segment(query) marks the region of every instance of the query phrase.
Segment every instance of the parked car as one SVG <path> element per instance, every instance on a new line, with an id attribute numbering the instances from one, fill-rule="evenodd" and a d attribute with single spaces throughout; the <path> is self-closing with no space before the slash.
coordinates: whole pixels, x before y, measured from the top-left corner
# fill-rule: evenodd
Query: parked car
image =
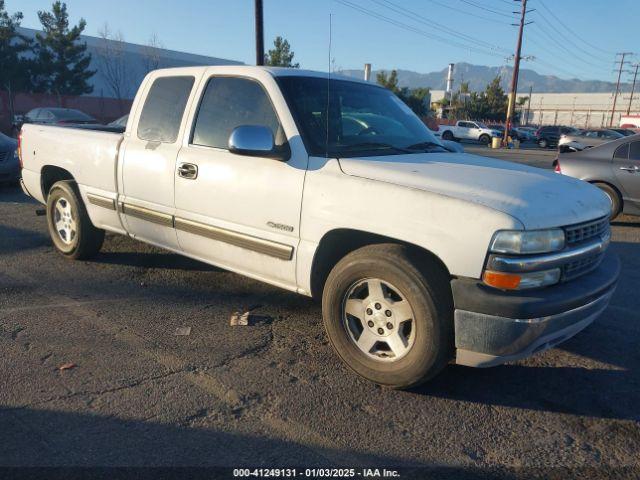
<path id="1" fill-rule="evenodd" d="M 623 135 L 624 136 L 629 136 L 637 134 L 638 132 L 628 128 L 617 128 L 613 127 L 615 128 L 610 128 L 608 129 L 619 133 Z"/>
<path id="2" fill-rule="evenodd" d="M 20 174 L 20 168 L 17 153 L 17 140 L 0 133 L 0 183 L 12 183 L 18 181 Z"/>
<path id="3" fill-rule="evenodd" d="M 490 144 L 493 137 L 501 137 L 501 132 L 491 128 L 481 122 L 467 121 L 458 121 L 454 126 L 444 125 L 440 125 L 438 131 L 442 139 L 447 140 L 459 140 L 463 139 L 479 141 L 484 144 Z"/>
<path id="4" fill-rule="evenodd" d="M 514 129 L 518 134 L 519 138 L 524 142 L 537 142 L 537 138 L 535 134 L 536 133 L 536 129 L 532 127 L 524 127 L 515 127 Z"/>
<path id="5" fill-rule="evenodd" d="M 569 147 L 576 151 L 578 151 L 593 147 L 609 141 L 625 137 L 621 133 L 608 129 L 590 129 L 588 130 L 582 130 L 572 133 L 566 133 L 561 135 L 558 143 L 561 150 L 565 150 L 561 147 Z"/>
<path id="6" fill-rule="evenodd" d="M 525 137 L 520 135 L 518 131 L 514 128 L 511 128 L 509 134 L 510 137 L 515 140 L 522 142 L 525 140 Z M 500 132 L 500 136 L 502 137 L 504 136 L 505 126 L 501 124 L 492 124 L 488 125 L 490 129 Z"/>
<path id="7" fill-rule="evenodd" d="M 579 131 L 575 128 L 563 126 L 542 126 L 535 133 L 538 145 L 541 148 L 557 147 L 561 134 L 574 134 Z"/>
<path id="8" fill-rule="evenodd" d="M 37 108 L 30 111 L 21 119 L 24 124 L 60 125 L 98 125 L 99 123 L 96 119 L 85 113 L 79 110 L 66 108 L 56 108 L 46 107 L 44 108 Z M 13 125 L 19 131 L 23 124 Z"/>
<path id="9" fill-rule="evenodd" d="M 379 384 L 400 388 L 412 386 L 433 377 L 451 361 L 468 366 L 487 367 L 522 358 L 556 345 L 586 327 L 605 309 L 614 290 L 620 266 L 616 255 L 606 252 L 610 237 L 608 197 L 588 183 L 516 163 L 447 151 L 414 113 L 389 90 L 357 79 L 295 69 L 243 66 L 216 66 L 156 70 L 146 76 L 135 99 L 125 134 L 25 124 L 20 139 L 23 190 L 45 205 L 47 224 L 56 251 L 70 259 L 90 258 L 100 250 L 106 231 L 118 233 L 305 295 L 322 298 L 322 315 L 327 335 L 341 359 L 358 374 Z M 351 120 L 375 123 L 373 129 L 356 127 Z M 347 135 L 342 128 L 345 122 L 355 129 Z"/>
<path id="10" fill-rule="evenodd" d="M 620 138 L 579 152 L 560 154 L 554 163 L 556 172 L 583 180 L 593 184 L 606 193 L 610 201 L 610 219 L 614 218 L 621 213 L 636 215 L 640 215 L 640 135 L 634 135 Z"/>

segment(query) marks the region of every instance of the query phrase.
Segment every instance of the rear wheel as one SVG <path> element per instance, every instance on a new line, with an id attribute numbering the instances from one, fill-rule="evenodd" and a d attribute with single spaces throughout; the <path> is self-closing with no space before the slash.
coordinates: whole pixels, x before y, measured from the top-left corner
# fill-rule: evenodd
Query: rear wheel
<path id="1" fill-rule="evenodd" d="M 454 140 L 454 136 L 452 132 L 447 130 L 442 133 L 442 139 L 447 140 Z"/>
<path id="2" fill-rule="evenodd" d="M 85 259 L 93 257 L 101 248 L 104 238 L 104 231 L 93 226 L 83 203 L 79 192 L 75 183 L 68 181 L 62 181 L 55 183 L 51 188 L 47 200 L 47 220 L 49 232 L 55 247 L 63 256 L 73 259 Z"/>
<path id="3" fill-rule="evenodd" d="M 422 261 L 426 274 L 417 269 L 407 248 L 400 245 L 384 244 L 364 247 L 349 254 L 334 267 L 327 280 L 323 295 L 323 320 L 329 339 L 340 357 L 354 371 L 365 378 L 379 384 L 396 388 L 406 388 L 422 383 L 441 371 L 453 355 L 453 308 L 447 274 L 434 262 Z"/>
<path id="4" fill-rule="evenodd" d="M 538 140 L 538 146 L 541 148 L 547 148 L 549 145 L 547 140 L 543 138 L 542 138 Z"/>
<path id="5" fill-rule="evenodd" d="M 622 202 L 619 194 L 614 188 L 607 184 L 603 183 L 594 183 L 594 185 L 601 189 L 608 197 L 610 201 L 611 207 L 610 215 L 609 216 L 610 220 L 614 220 L 619 214 L 621 210 L 621 206 Z"/>

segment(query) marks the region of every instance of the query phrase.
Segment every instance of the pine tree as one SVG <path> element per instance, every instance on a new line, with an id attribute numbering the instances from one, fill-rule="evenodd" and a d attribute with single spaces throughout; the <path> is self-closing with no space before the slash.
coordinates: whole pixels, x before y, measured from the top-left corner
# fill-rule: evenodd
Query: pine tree
<path id="1" fill-rule="evenodd" d="M 265 56 L 265 65 L 295 68 L 299 68 L 299 63 L 292 63 L 295 54 L 291 50 L 289 42 L 278 35 L 274 41 L 274 49 L 270 49 Z"/>
<path id="2" fill-rule="evenodd" d="M 80 41 L 80 36 L 86 25 L 85 19 L 81 19 L 77 25 L 70 28 L 66 3 L 57 1 L 53 3 L 51 12 L 38 11 L 38 16 L 43 28 L 43 33 L 36 34 L 36 52 L 38 63 L 38 67 L 36 84 L 39 91 L 61 95 L 65 94 L 76 95 L 91 93 L 94 89 L 87 81 L 95 74 L 95 70 L 90 70 L 91 55 L 86 52 L 86 43 Z"/>
<path id="3" fill-rule="evenodd" d="M 5 8 L 5 0 L 0 0 L 0 66 L 0 89 L 8 91 L 11 95 L 18 91 L 30 91 L 30 69 L 31 63 L 23 54 L 28 51 L 31 47 L 29 39 L 18 33 L 17 29 L 20 25 L 23 15 L 19 12 L 9 15 Z"/>

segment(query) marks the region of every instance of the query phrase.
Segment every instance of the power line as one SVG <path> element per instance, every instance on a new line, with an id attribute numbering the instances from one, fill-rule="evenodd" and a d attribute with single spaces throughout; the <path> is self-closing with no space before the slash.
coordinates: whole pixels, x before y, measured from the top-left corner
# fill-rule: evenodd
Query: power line
<path id="1" fill-rule="evenodd" d="M 514 18 L 513 15 L 502 12 L 496 10 L 490 9 L 482 5 L 480 5 L 472 1 L 468 0 L 460 0 L 461 2 L 482 10 L 488 12 L 503 16 L 512 19 Z"/>
<path id="2" fill-rule="evenodd" d="M 592 67 L 599 69 L 603 69 L 604 68 L 603 64 L 607 64 L 607 67 L 611 66 L 609 61 L 603 61 L 599 64 L 597 64 L 585 59 L 581 56 L 577 55 L 575 51 L 570 50 L 563 42 L 557 39 L 544 28 L 543 28 L 541 24 L 536 24 L 536 29 L 545 34 L 543 35 L 553 42 L 561 49 L 571 56 L 572 58 Z"/>
<path id="3" fill-rule="evenodd" d="M 435 0 L 426 0 L 432 3 L 464 15 L 470 16 L 474 18 L 483 20 L 502 25 L 509 25 L 503 21 L 497 20 L 494 18 L 487 17 L 479 15 L 478 14 L 469 12 Z"/>
<path id="4" fill-rule="evenodd" d="M 575 37 L 591 48 L 599 51 L 608 55 L 613 54 L 615 52 L 605 50 L 585 40 L 577 34 L 564 22 L 558 19 L 555 15 L 552 10 L 547 7 L 542 0 L 538 0 L 538 3 L 560 24 Z"/>
<path id="5" fill-rule="evenodd" d="M 466 50 L 471 51 L 489 56 L 499 57 L 503 56 L 500 53 L 489 51 L 470 45 L 459 42 L 430 33 L 407 24 L 370 10 L 347 0 L 335 0 L 336 2 L 367 15 L 394 25 L 407 31 L 410 31 L 445 44 Z"/>
<path id="6" fill-rule="evenodd" d="M 553 25 L 549 20 L 541 11 L 537 11 L 538 16 L 560 37 L 566 42 L 570 44 L 579 51 L 584 54 L 596 60 L 603 61 L 602 58 L 598 59 L 594 53 L 586 50 L 581 46 L 574 42 L 572 38 L 564 33 L 564 29 L 568 30 L 565 24 L 567 22 L 561 22 L 554 16 L 553 18 L 559 23 L 561 27 L 560 29 Z M 544 5 L 541 1 L 541 5 L 550 12 L 552 12 Z M 552 17 L 554 15 L 551 13 Z"/>
<path id="7" fill-rule="evenodd" d="M 492 44 L 488 42 L 454 30 L 444 25 L 438 23 L 425 17 L 414 11 L 409 10 L 388 0 L 369 0 L 374 3 L 375 3 L 403 16 L 411 19 L 422 24 L 429 25 L 436 29 L 448 34 L 455 36 L 463 40 L 474 42 L 478 44 L 484 44 L 486 48 L 497 51 L 508 52 L 506 49 Z"/>

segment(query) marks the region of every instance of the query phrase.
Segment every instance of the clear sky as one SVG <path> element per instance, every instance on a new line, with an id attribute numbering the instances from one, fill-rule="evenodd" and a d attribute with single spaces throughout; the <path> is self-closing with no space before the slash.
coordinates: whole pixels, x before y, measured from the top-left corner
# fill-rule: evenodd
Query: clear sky
<path id="1" fill-rule="evenodd" d="M 520 3 L 510 0 L 264 0 L 265 20 L 265 44 L 268 49 L 276 35 L 281 35 L 290 41 L 300 67 L 327 71 L 329 63 L 329 14 L 332 14 L 332 57 L 334 69 L 361 68 L 365 62 L 372 63 L 374 69 L 405 69 L 424 72 L 444 69 L 450 61 L 495 66 L 513 62 L 505 59 L 514 51 L 517 32 L 513 11 L 520 9 Z M 86 34 L 93 35 L 107 22 L 112 31 L 121 31 L 126 41 L 145 44 L 154 33 L 165 48 L 254 63 L 253 0 L 66 0 L 71 19 L 74 23 L 82 16 L 87 22 Z M 527 15 L 534 23 L 525 28 L 523 54 L 537 57 L 524 63 L 522 67 L 566 78 L 616 80 L 613 72 L 615 51 L 640 51 L 640 0 L 529 0 L 529 8 L 536 10 Z M 20 10 L 24 13 L 23 27 L 40 28 L 36 11 L 50 8 L 51 0 L 6 0 L 8 12 Z"/>

